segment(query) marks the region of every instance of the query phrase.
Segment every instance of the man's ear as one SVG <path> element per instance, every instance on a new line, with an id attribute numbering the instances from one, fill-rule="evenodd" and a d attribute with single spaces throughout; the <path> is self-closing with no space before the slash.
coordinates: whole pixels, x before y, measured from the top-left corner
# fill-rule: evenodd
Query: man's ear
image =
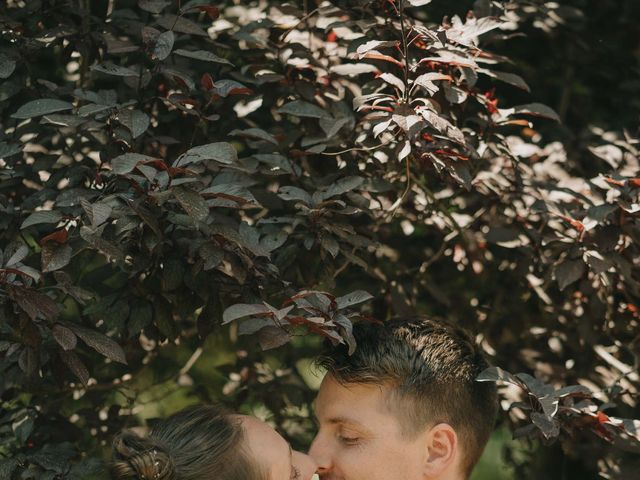
<path id="1" fill-rule="evenodd" d="M 429 431 L 426 437 L 426 455 L 423 467 L 424 479 L 432 479 L 443 478 L 447 474 L 447 478 L 455 467 L 455 463 L 459 456 L 459 448 L 458 437 L 454 429 L 449 424 L 441 423 L 432 427 Z"/>

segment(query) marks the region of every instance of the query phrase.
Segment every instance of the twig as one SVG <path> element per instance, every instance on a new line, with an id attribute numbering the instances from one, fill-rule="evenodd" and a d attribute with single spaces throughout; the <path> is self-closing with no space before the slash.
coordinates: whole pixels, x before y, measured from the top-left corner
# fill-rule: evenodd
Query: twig
<path id="1" fill-rule="evenodd" d="M 404 19 L 405 21 L 404 10 L 404 0 L 400 0 L 399 6 L 399 10 L 401 27 L 402 43 L 403 47 L 403 55 L 405 63 L 404 74 L 404 79 L 403 77 L 405 88 L 402 96 L 406 103 L 409 90 L 409 83 L 408 79 L 409 71 L 409 55 L 407 41 L 407 36 L 405 30 L 405 26 Z"/>
<path id="2" fill-rule="evenodd" d="M 369 151 L 377 149 L 386 145 L 388 144 L 384 143 L 376 146 L 370 147 L 362 147 L 360 148 L 356 147 L 336 152 L 323 152 L 320 154 L 325 155 L 338 155 L 352 151 Z"/>
<path id="3" fill-rule="evenodd" d="M 279 42 L 284 42 L 289 33 L 295 29 L 301 23 L 306 22 L 306 20 L 319 11 L 319 8 L 317 8 L 305 15 L 294 25 L 284 32 L 283 33 L 279 38 Z"/>

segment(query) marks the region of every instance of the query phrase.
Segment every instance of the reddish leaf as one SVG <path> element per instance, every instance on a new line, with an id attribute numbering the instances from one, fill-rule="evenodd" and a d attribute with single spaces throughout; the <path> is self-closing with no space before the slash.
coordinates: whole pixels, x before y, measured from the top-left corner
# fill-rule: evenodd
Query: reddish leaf
<path id="1" fill-rule="evenodd" d="M 201 78 L 200 82 L 203 89 L 208 91 L 214 88 L 214 81 L 212 76 L 208 73 L 204 73 Z"/>
<path id="2" fill-rule="evenodd" d="M 199 11 L 204 12 L 213 20 L 215 20 L 219 17 L 220 13 L 220 11 L 218 7 L 214 6 L 208 6 L 200 5 L 196 7 Z"/>
<path id="3" fill-rule="evenodd" d="M 382 54 L 378 52 L 372 51 L 373 52 L 368 52 L 361 57 L 363 58 L 367 58 L 375 60 L 381 60 L 389 62 L 394 64 L 403 69 L 405 68 L 404 63 L 388 55 Z"/>
<path id="4" fill-rule="evenodd" d="M 624 187 L 624 182 L 608 177 L 604 177 L 604 181 L 612 185 L 619 187 Z"/>
<path id="5" fill-rule="evenodd" d="M 145 161 L 141 162 L 142 164 L 151 166 L 157 169 L 158 170 L 164 171 L 168 169 L 168 168 L 166 164 L 163 160 L 158 159 L 154 159 L 154 160 Z"/>
<path id="6" fill-rule="evenodd" d="M 59 313 L 57 304 L 47 295 L 33 289 L 16 286 L 8 286 L 7 291 L 9 295 L 27 314 L 31 319 L 35 320 L 39 314 L 46 319 L 54 319 Z"/>
<path id="7" fill-rule="evenodd" d="M 40 240 L 40 244 L 42 245 L 47 242 L 54 242 L 59 244 L 63 244 L 67 242 L 68 238 L 68 231 L 65 229 L 60 229 L 44 237 Z"/>
<path id="8" fill-rule="evenodd" d="M 559 215 L 563 220 L 569 223 L 572 228 L 579 232 L 583 232 L 585 227 L 583 223 L 579 221 L 563 215 Z"/>

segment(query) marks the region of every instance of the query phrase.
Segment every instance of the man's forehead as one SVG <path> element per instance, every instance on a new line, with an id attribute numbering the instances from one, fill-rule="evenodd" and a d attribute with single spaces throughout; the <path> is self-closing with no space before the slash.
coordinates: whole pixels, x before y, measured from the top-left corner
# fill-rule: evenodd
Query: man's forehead
<path id="1" fill-rule="evenodd" d="M 341 383 L 332 378 L 325 377 L 318 394 L 312 405 L 314 414 L 320 421 L 330 423 L 366 423 L 372 414 L 385 414 L 387 393 L 385 387 L 380 385 Z"/>

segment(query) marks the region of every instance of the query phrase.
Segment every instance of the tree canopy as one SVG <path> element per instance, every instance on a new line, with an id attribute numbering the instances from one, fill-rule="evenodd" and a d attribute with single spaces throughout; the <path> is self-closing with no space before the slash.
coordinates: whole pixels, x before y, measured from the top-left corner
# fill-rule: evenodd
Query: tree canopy
<path id="1" fill-rule="evenodd" d="M 299 448 L 307 446 L 313 434 L 310 405 L 318 381 L 311 364 L 324 342 L 356 349 L 351 330 L 354 321 L 377 321 L 418 312 L 455 322 L 473 331 L 494 365 L 479 380 L 500 382 L 504 413 L 499 422 L 519 439 L 503 443 L 513 478 L 630 478 L 639 470 L 640 260 L 638 119 L 640 115 L 640 41 L 636 30 L 640 4 L 631 0 L 544 2 L 536 0 L 439 2 L 428 0 L 304 1 L 10 0 L 0 10 L 0 352 L 0 478 L 75 479 L 100 478 L 112 434 L 190 404 L 215 401 L 269 417 Z"/>

